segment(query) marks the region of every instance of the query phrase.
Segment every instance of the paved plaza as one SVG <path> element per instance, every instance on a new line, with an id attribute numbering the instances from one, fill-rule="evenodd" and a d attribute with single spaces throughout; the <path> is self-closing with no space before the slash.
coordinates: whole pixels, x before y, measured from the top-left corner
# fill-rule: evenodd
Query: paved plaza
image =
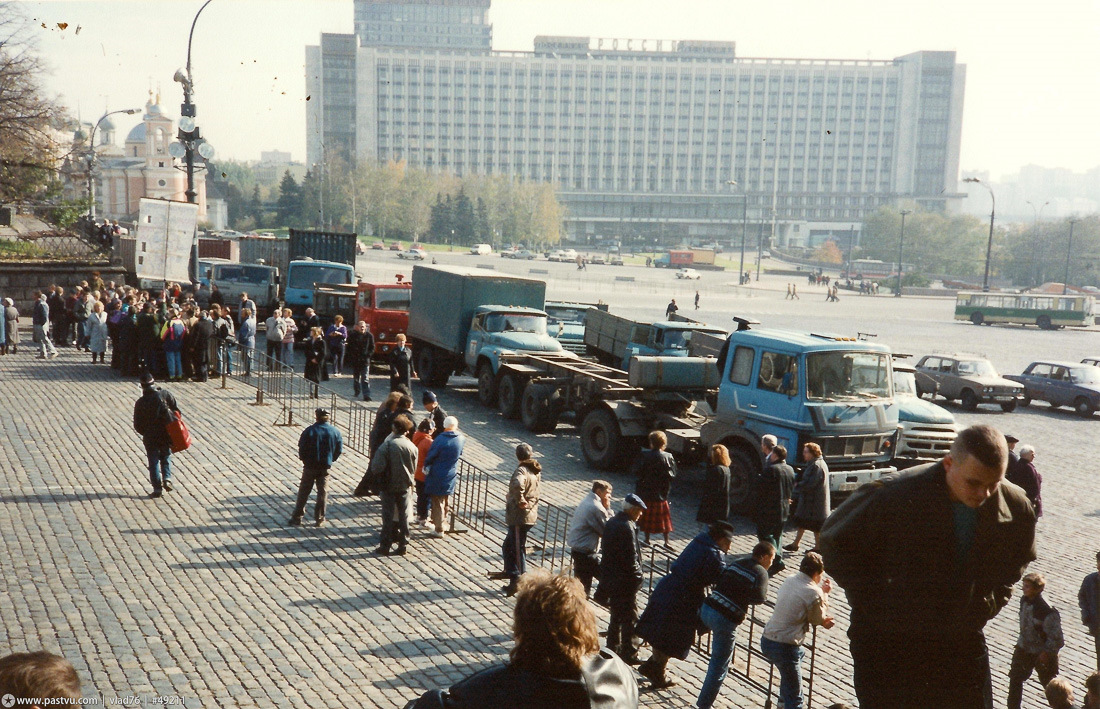
<path id="1" fill-rule="evenodd" d="M 30 349 L 0 359 L 0 646 L 11 651 L 46 649 L 67 656 L 82 677 L 86 697 L 182 697 L 187 706 L 399 707 L 428 687 L 445 686 L 508 655 L 512 602 L 485 573 L 499 569 L 499 539 L 474 532 L 436 541 L 417 529 L 407 557 L 377 558 L 378 502 L 350 496 L 367 462 L 350 451 L 333 468 L 326 527 L 286 527 L 299 474 L 295 445 L 300 428 L 274 426 L 274 407 L 253 406 L 255 391 L 244 382 L 169 385 L 189 423 L 196 445 L 173 458 L 176 490 L 151 501 L 140 438 L 131 429 L 132 408 L 140 387 L 68 348 L 55 361 L 36 361 Z M 784 301 L 782 277 L 765 277 L 760 288 L 736 289 L 725 274 L 707 274 L 701 284 L 701 319 L 724 325 L 734 313 L 802 330 L 876 333 L 880 342 L 916 355 L 951 349 L 983 350 L 1003 372 L 1017 372 L 1035 357 L 1073 358 L 1100 353 L 1100 336 L 1094 331 L 1046 331 L 956 325 L 944 300 L 846 297 L 835 305 L 799 280 L 803 301 Z M 1048 577 L 1047 597 L 1061 610 L 1067 645 L 1061 656 L 1062 671 L 1078 689 L 1096 662 L 1077 612 L 1076 591 L 1100 547 L 1100 497 L 1095 484 L 1098 421 L 1035 405 L 1007 415 L 994 408 L 971 414 L 952 409 L 962 424 L 988 422 L 1036 446 L 1046 514 L 1039 523 L 1039 560 L 1031 566 Z M 536 436 L 478 404 L 473 379 L 457 378 L 440 393 L 440 403 L 460 420 L 468 441 L 465 458 L 498 478 L 503 495 L 517 442 L 531 441 L 544 466 L 543 499 L 572 509 L 597 475 L 584 465 L 574 427 L 564 422 L 554 433 Z M 657 320 L 671 296 L 688 312 L 696 284 L 675 284 L 671 273 L 635 268 L 593 267 L 578 277 L 569 265 L 548 264 L 549 296 L 610 303 L 614 312 Z M 820 633 L 813 706 L 854 700 L 846 636 L 848 614 L 842 589 L 831 599 L 838 627 Z M 643 681 L 642 707 L 691 706 L 706 670 L 703 657 L 670 664 L 679 686 L 653 693 Z M 1003 705 L 1009 661 L 1017 627 L 1017 596 L 989 627 L 996 704 Z M 674 547 L 681 550 L 694 533 L 700 471 L 690 469 L 673 486 Z M 764 697 L 730 678 L 717 706 L 763 707 Z M 389 278 L 409 265 L 360 259 L 364 278 Z M 611 474 L 617 501 L 634 488 L 627 475 Z M 743 523 L 733 551 L 748 552 L 755 540 Z M 526 274 L 529 266 L 493 259 L 479 262 Z M 1025 706 L 1042 706 L 1036 681 L 1025 690 Z M 331 380 L 330 387 L 350 396 L 350 377 Z"/>

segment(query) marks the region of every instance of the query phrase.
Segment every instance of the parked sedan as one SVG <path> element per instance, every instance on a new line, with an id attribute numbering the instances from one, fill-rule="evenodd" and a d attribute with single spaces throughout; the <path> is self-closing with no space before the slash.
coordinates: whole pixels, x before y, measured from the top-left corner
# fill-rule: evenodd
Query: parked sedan
<path id="1" fill-rule="evenodd" d="M 1084 363 L 1076 363 L 1053 360 L 1032 362 L 1021 375 L 1008 375 L 1007 378 L 1022 384 L 1026 390 L 1021 404 L 1026 406 L 1034 400 L 1045 401 L 1053 407 L 1070 406 L 1081 416 L 1089 417 L 1100 408 L 1100 368 Z"/>
<path id="2" fill-rule="evenodd" d="M 424 260 L 427 258 L 424 250 L 420 248 L 411 248 L 409 249 L 398 253 L 398 257 L 402 259 Z"/>
<path id="3" fill-rule="evenodd" d="M 675 274 L 677 279 L 692 279 L 697 280 L 701 278 L 701 274 L 694 269 L 688 268 L 681 268 Z"/>
<path id="4" fill-rule="evenodd" d="M 385 249 L 385 245 L 381 242 L 373 242 L 371 246 L 372 250 L 383 250 Z"/>
<path id="5" fill-rule="evenodd" d="M 390 244 L 389 250 L 394 251 L 403 251 L 403 245 L 399 242 L 394 242 Z"/>
<path id="6" fill-rule="evenodd" d="M 1000 376 L 988 360 L 979 356 L 958 354 L 954 355 L 929 355 L 922 358 L 916 365 L 917 372 L 927 377 L 917 377 L 917 387 L 920 394 L 928 393 L 929 379 L 938 389 L 938 394 L 949 400 L 958 400 L 964 409 L 973 411 L 982 403 L 998 404 L 1004 412 L 1013 412 L 1025 393 L 1022 385 Z"/>

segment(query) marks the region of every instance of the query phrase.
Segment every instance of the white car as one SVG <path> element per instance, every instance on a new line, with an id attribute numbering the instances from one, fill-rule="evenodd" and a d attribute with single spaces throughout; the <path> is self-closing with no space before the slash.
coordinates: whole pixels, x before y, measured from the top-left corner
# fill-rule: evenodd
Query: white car
<path id="1" fill-rule="evenodd" d="M 405 250 L 398 253 L 398 257 L 402 259 L 425 260 L 426 258 L 425 250 L 418 248 L 410 248 L 412 249 Z"/>
<path id="2" fill-rule="evenodd" d="M 557 262 L 566 260 L 565 251 L 561 250 L 555 250 L 550 252 L 547 256 L 547 261 L 553 261 Z"/>
<path id="3" fill-rule="evenodd" d="M 577 258 L 578 254 L 574 249 L 568 249 L 563 251 L 560 260 L 564 262 L 575 262 Z"/>
<path id="4" fill-rule="evenodd" d="M 470 248 L 470 255 L 487 255 L 492 253 L 492 248 L 490 244 L 476 244 Z"/>
<path id="5" fill-rule="evenodd" d="M 675 274 L 677 279 L 692 279 L 697 280 L 701 278 L 701 274 L 694 269 L 688 268 L 681 268 Z"/>

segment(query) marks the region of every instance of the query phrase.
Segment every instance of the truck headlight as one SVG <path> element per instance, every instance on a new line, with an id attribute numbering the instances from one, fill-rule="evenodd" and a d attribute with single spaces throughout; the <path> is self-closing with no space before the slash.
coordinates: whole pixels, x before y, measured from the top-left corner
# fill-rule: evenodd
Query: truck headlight
<path id="1" fill-rule="evenodd" d="M 387 334 L 385 331 L 381 331 L 383 332 L 380 332 L 378 338 L 382 340 L 388 339 L 387 338 Z"/>

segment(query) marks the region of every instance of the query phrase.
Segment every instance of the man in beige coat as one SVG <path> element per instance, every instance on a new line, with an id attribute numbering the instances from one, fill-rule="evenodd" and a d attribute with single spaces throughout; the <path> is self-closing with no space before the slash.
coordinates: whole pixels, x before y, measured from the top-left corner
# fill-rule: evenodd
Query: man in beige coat
<path id="1" fill-rule="evenodd" d="M 519 578 L 525 571 L 525 546 L 528 533 L 537 521 L 537 509 L 540 494 L 541 470 L 540 464 L 532 459 L 533 451 L 530 445 L 524 443 L 517 445 L 516 454 L 519 463 L 512 475 L 506 501 L 506 521 L 508 532 L 502 547 L 505 574 L 510 580 L 508 585 L 503 589 L 507 596 L 515 595 Z"/>

